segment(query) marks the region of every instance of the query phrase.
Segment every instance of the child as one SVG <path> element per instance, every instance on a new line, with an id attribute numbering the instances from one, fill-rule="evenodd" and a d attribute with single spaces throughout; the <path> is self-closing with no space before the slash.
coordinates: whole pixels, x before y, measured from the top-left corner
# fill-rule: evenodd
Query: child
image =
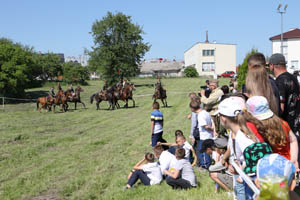
<path id="1" fill-rule="evenodd" d="M 196 101 L 192 101 L 190 104 L 191 111 L 197 113 L 198 115 L 197 126 L 198 124 L 198 130 L 194 130 L 194 132 L 198 132 L 198 138 L 194 133 L 196 152 L 198 160 L 198 161 L 197 165 L 205 169 L 209 169 L 208 168 L 211 163 L 209 154 L 204 153 L 200 153 L 201 148 L 204 141 L 204 140 L 213 138 L 213 132 L 212 121 L 211 117 L 208 112 L 205 111 L 200 108 L 200 103 L 202 102 Z"/>
<path id="2" fill-rule="evenodd" d="M 175 154 L 177 161 L 174 165 L 172 165 L 173 168 L 164 171 L 164 174 L 169 175 L 166 179 L 167 184 L 171 186 L 172 186 L 173 189 L 187 189 L 192 187 L 196 187 L 196 177 L 190 162 L 185 159 L 184 160 L 185 154 L 185 150 L 182 148 L 177 148 Z"/>
<path id="3" fill-rule="evenodd" d="M 159 159 L 161 173 L 164 175 L 164 171 L 169 169 L 176 161 L 176 160 L 175 156 L 167 151 L 165 151 L 161 145 L 156 145 L 153 150 L 154 152 L 155 157 Z"/>
<path id="4" fill-rule="evenodd" d="M 156 146 L 157 142 L 167 142 L 162 138 L 163 132 L 163 114 L 159 111 L 160 106 L 158 102 L 154 102 L 152 108 L 153 108 L 153 112 L 151 114 L 151 137 L 150 146 L 151 144 L 153 148 Z"/>
<path id="5" fill-rule="evenodd" d="M 209 174 L 212 180 L 216 182 L 217 184 L 228 192 L 230 192 L 233 188 L 233 176 L 225 172 L 226 167 L 221 164 L 223 163 L 216 161 L 216 164 L 210 166 L 209 169 Z M 200 151 L 205 151 L 207 154 L 212 155 L 214 150 L 215 151 L 221 156 L 226 152 L 227 148 L 227 143 L 228 143 L 227 139 L 223 138 L 218 138 L 214 140 L 209 139 L 204 141 L 202 146 L 202 150 Z"/>
<path id="6" fill-rule="evenodd" d="M 125 188 L 126 189 L 132 188 L 135 183 L 140 179 L 143 184 L 148 186 L 151 185 L 158 184 L 161 182 L 162 178 L 161 170 L 156 162 L 154 162 L 154 158 L 155 158 L 153 153 L 146 153 L 143 159 L 136 164 L 131 171 L 131 172 L 128 177 L 128 182 Z M 142 163 L 146 162 L 146 164 Z"/>
<path id="7" fill-rule="evenodd" d="M 180 147 L 181 147 L 185 149 L 185 159 L 190 160 L 191 157 L 190 152 L 191 150 L 194 158 L 194 162 L 193 160 L 192 165 L 193 166 L 195 165 L 197 161 L 197 157 L 195 152 L 193 148 L 186 139 L 182 133 L 182 131 L 178 130 L 175 133 L 176 143 L 158 143 L 162 145 L 170 146 L 169 151 L 170 153 L 175 154 L 176 149 Z"/>

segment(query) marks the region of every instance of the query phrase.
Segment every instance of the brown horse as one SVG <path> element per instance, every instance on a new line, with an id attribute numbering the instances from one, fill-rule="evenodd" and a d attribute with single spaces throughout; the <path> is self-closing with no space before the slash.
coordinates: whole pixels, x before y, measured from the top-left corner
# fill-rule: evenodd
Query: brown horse
<path id="1" fill-rule="evenodd" d="M 64 92 L 63 90 L 59 90 L 54 99 L 53 106 L 53 112 L 55 112 L 55 107 L 56 105 L 61 106 L 62 111 L 65 112 L 67 111 L 68 106 L 67 101 L 67 97 Z"/>
<path id="2" fill-rule="evenodd" d="M 79 86 L 75 89 L 75 94 L 74 96 L 70 90 L 67 90 L 65 93 L 65 94 L 67 98 L 67 102 L 71 102 L 75 103 L 75 111 L 77 108 L 77 103 L 81 103 L 82 104 L 84 108 L 86 108 L 84 103 L 81 101 L 80 96 L 80 92 L 81 92 L 85 91 Z M 67 103 L 67 107 L 68 109 L 68 105 Z"/>
<path id="3" fill-rule="evenodd" d="M 128 108 L 128 101 L 131 100 L 132 100 L 133 104 L 133 107 L 135 107 L 135 102 L 133 98 L 133 91 L 137 90 L 136 89 L 134 85 L 135 84 L 128 84 L 123 87 L 125 88 L 120 88 L 119 86 L 118 90 L 119 88 L 119 94 L 117 100 L 121 100 L 125 102 L 124 108 Z M 118 103 L 116 101 L 116 103 L 118 107 Z"/>
<path id="4" fill-rule="evenodd" d="M 53 102 L 54 104 L 54 98 L 53 98 L 49 96 L 47 97 L 40 97 L 38 98 L 36 103 L 37 107 L 37 109 L 40 113 L 42 108 L 47 110 L 50 111 L 50 107 L 51 109 Z M 41 104 L 41 108 L 40 106 L 39 104 Z"/>
<path id="5" fill-rule="evenodd" d="M 160 83 L 157 83 L 155 86 L 155 91 L 153 97 L 151 98 L 155 100 L 154 101 L 155 103 L 157 99 L 161 99 L 162 103 L 163 103 L 164 107 L 168 107 L 166 97 L 167 99 L 166 91 L 162 86 Z"/>
<path id="6" fill-rule="evenodd" d="M 90 103 L 92 104 L 95 98 L 96 102 L 96 106 L 98 111 L 100 108 L 100 103 L 103 101 L 108 101 L 110 105 L 110 107 L 108 109 L 112 108 L 113 110 L 115 107 L 115 101 L 116 103 L 115 98 L 113 92 L 109 90 L 101 90 L 100 92 L 93 94 L 90 98 Z"/>

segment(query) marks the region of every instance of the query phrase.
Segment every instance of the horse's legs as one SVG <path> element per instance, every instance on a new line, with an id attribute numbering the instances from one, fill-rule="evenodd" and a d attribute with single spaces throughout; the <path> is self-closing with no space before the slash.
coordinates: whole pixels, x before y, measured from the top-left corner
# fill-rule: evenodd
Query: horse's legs
<path id="1" fill-rule="evenodd" d="M 85 104 L 80 100 L 79 102 L 83 105 L 84 109 L 86 109 Z"/>
<path id="2" fill-rule="evenodd" d="M 168 100 L 164 99 L 165 101 L 166 107 L 168 107 L 167 101 Z"/>
<path id="3" fill-rule="evenodd" d="M 164 100 L 162 99 L 161 99 L 163 106 L 166 107 L 165 104 Z"/>
<path id="4" fill-rule="evenodd" d="M 97 99 L 96 104 L 97 110 L 101 109 L 100 108 L 100 105 L 99 105 L 101 101 L 98 100 L 100 99 Z"/>
<path id="5" fill-rule="evenodd" d="M 75 100 L 74 104 L 75 102 L 75 111 L 77 108 L 77 102 Z"/>
<path id="6" fill-rule="evenodd" d="M 133 107 L 135 107 L 135 100 L 133 98 L 131 99 L 133 102 Z"/>

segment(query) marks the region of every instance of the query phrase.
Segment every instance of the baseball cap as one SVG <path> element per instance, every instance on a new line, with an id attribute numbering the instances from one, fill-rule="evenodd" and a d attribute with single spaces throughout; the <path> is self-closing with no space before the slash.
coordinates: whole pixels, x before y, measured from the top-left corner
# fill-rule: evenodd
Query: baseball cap
<path id="1" fill-rule="evenodd" d="M 296 168 L 293 163 L 282 156 L 274 153 L 274 154 L 267 155 L 260 159 L 257 164 L 257 176 L 258 180 L 264 182 L 269 179 L 270 180 L 274 179 L 283 178 L 288 180 L 288 185 L 290 185 L 296 171 Z"/>
<path id="2" fill-rule="evenodd" d="M 266 98 L 262 96 L 255 96 L 251 97 L 247 100 L 246 105 L 247 111 L 251 113 L 253 116 L 260 120 L 263 120 L 271 118 L 274 114 L 270 109 L 269 106 L 268 102 Z"/>
<path id="3" fill-rule="evenodd" d="M 214 145 L 216 148 L 223 149 L 227 147 L 228 141 L 227 139 L 222 137 L 223 138 L 216 138 L 214 141 Z"/>
<path id="4" fill-rule="evenodd" d="M 269 62 L 270 64 L 279 65 L 285 65 L 286 63 L 285 58 L 282 54 L 276 53 L 274 54 L 270 57 Z"/>
<path id="5" fill-rule="evenodd" d="M 230 117 L 234 117 L 244 109 L 246 108 L 244 99 L 240 97 L 231 97 L 227 98 L 222 101 L 221 102 L 218 107 L 218 110 L 213 114 L 221 114 Z"/>
<path id="6" fill-rule="evenodd" d="M 212 139 L 207 139 L 203 141 L 202 146 L 200 152 L 200 153 L 204 153 L 207 149 L 208 148 L 212 148 L 214 145 L 214 140 Z"/>

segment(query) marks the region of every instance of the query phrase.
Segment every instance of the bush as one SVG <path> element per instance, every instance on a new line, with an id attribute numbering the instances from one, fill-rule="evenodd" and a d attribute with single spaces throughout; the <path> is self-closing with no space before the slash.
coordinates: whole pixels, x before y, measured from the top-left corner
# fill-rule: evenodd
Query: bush
<path id="1" fill-rule="evenodd" d="M 253 49 L 248 53 L 247 53 L 246 57 L 245 57 L 243 62 L 240 66 L 238 70 L 238 88 L 239 90 L 243 88 L 242 87 L 245 83 L 246 82 L 246 78 L 248 70 L 248 65 L 247 61 L 249 57 L 253 54 L 259 52 L 255 49 Z"/>
<path id="2" fill-rule="evenodd" d="M 187 77 L 198 77 L 199 75 L 195 67 L 190 66 L 186 68 L 185 68 L 184 72 L 184 76 Z"/>

